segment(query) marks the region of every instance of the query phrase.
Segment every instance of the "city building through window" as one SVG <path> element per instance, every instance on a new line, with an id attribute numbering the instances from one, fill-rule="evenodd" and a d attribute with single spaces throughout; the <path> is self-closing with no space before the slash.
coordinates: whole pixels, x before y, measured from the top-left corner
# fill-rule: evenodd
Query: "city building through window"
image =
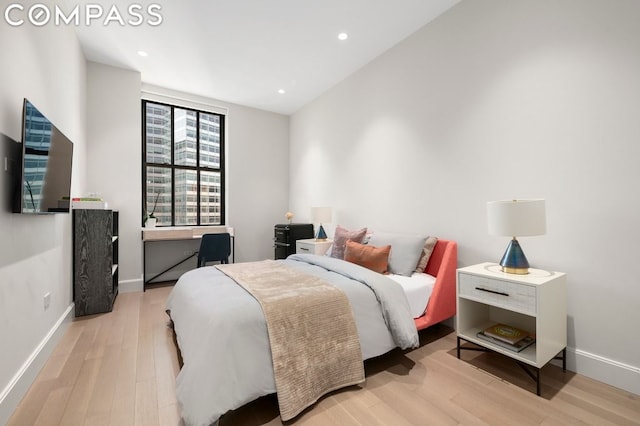
<path id="1" fill-rule="evenodd" d="M 142 100 L 143 126 L 143 219 L 152 214 L 157 220 L 157 226 L 221 225 L 225 223 L 224 192 L 224 135 L 225 115 Z"/>

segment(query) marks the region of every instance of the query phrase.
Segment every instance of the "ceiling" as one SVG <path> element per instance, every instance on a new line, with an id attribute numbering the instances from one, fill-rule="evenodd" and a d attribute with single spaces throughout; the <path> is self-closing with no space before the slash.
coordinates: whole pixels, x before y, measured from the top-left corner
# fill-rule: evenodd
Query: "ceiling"
<path id="1" fill-rule="evenodd" d="M 128 7 L 136 2 L 117 0 L 73 2 L 81 5 L 81 16 L 86 13 L 86 5 L 104 5 L 104 15 L 89 25 L 78 25 L 76 31 L 88 60 L 139 71 L 143 82 L 189 93 L 284 114 L 291 114 L 406 37 L 456 4 L 459 0 L 184 0 L 156 0 L 152 2 L 137 2 L 143 5 L 143 23 L 136 26 L 127 22 L 137 19 L 128 12 Z M 104 21 L 113 5 L 117 8 L 126 25 Z M 159 18 L 148 12 L 147 6 L 153 3 L 160 5 Z M 342 32 L 348 33 L 348 40 L 340 41 L 337 35 Z M 137 54 L 141 50 L 148 53 L 147 58 Z"/>

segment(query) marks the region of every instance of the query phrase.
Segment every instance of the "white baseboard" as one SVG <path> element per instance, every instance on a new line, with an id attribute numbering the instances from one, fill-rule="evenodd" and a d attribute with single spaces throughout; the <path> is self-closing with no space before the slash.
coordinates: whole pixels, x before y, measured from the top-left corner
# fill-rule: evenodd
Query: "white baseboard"
<path id="1" fill-rule="evenodd" d="M 447 319 L 446 319 L 440 323 L 446 326 L 450 327 L 455 330 L 455 316 L 452 317 Z"/>
<path id="2" fill-rule="evenodd" d="M 640 367 L 636 367 L 613 360 L 575 348 L 567 348 L 567 369 L 596 380 L 638 395 L 640 395 Z"/>
<path id="3" fill-rule="evenodd" d="M 143 292 L 143 282 L 142 277 L 138 279 L 124 280 L 119 281 L 119 293 L 138 292 Z M 181 276 L 184 271 L 179 271 L 179 273 L 168 273 L 163 276 L 163 280 L 172 281 L 177 280 Z M 155 273 L 150 272 L 147 276 L 153 276 Z M 162 280 L 156 280 L 159 282 Z"/>
<path id="4" fill-rule="evenodd" d="M 143 291 L 143 282 L 141 278 L 140 279 L 124 280 L 119 281 L 118 286 L 118 291 L 122 293 L 135 292 L 139 292 Z"/>
<path id="5" fill-rule="evenodd" d="M 609 385 L 635 394 L 640 396 L 640 367 L 629 365 L 597 355 L 575 348 L 567 347 L 567 359 L 566 364 L 567 370 L 574 372 Z M 552 360 L 553 365 L 562 366 L 561 361 Z M 453 317 L 453 327 L 455 330 L 455 317 Z"/>
<path id="6" fill-rule="evenodd" d="M 20 402 L 49 358 L 56 346 L 60 341 L 73 317 L 74 307 L 74 303 L 71 303 L 48 333 L 23 364 L 19 371 L 14 376 L 10 382 L 0 394 L 0 425 L 6 424 Z"/>

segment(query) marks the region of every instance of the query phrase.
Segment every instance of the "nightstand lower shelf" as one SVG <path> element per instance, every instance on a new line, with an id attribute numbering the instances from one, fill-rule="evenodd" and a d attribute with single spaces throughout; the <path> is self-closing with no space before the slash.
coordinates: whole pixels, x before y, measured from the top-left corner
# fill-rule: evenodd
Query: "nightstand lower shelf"
<path id="1" fill-rule="evenodd" d="M 540 372 L 543 366 L 539 367 L 535 367 L 535 362 L 530 361 L 532 356 L 535 358 L 535 343 L 521 352 L 515 352 L 500 348 L 499 346 L 492 345 L 485 342 L 480 343 L 480 339 L 476 338 L 466 337 L 459 335 L 457 337 L 457 358 L 461 359 L 461 350 L 467 350 L 499 353 L 513 359 L 536 383 L 536 395 L 541 396 L 541 383 Z M 566 372 L 566 346 L 553 359 L 562 361 L 562 366 L 563 372 Z M 465 347 L 461 346 L 461 340 L 476 345 L 473 347 Z"/>
<path id="2" fill-rule="evenodd" d="M 476 345 L 485 347 L 490 350 L 510 357 L 517 361 L 519 361 L 530 365 L 533 367 L 537 367 L 536 358 L 536 344 L 535 342 L 521 351 L 517 352 L 507 349 L 477 337 L 477 334 L 493 324 L 491 322 L 487 322 L 480 327 L 475 327 L 465 330 L 462 332 L 458 333 L 458 336 L 468 342 L 476 344 Z"/>

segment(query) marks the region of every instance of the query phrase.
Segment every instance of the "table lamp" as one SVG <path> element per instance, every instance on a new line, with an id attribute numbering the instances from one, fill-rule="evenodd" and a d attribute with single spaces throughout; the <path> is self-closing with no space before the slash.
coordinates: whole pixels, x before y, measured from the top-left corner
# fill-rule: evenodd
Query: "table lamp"
<path id="1" fill-rule="evenodd" d="M 316 241 L 323 241 L 327 239 L 327 235 L 322 225 L 323 221 L 325 223 L 332 221 L 332 211 L 331 207 L 311 207 L 311 213 L 312 219 L 314 223 L 319 223 L 319 227 L 316 236 Z"/>
<path id="2" fill-rule="evenodd" d="M 516 237 L 543 235 L 546 231 L 545 200 L 541 199 L 525 199 L 523 200 L 513 200 L 493 201 L 487 203 L 488 231 L 489 235 L 500 236 L 508 236 L 512 238 L 500 262 L 503 272 L 514 274 L 528 274 L 529 263 Z"/>

